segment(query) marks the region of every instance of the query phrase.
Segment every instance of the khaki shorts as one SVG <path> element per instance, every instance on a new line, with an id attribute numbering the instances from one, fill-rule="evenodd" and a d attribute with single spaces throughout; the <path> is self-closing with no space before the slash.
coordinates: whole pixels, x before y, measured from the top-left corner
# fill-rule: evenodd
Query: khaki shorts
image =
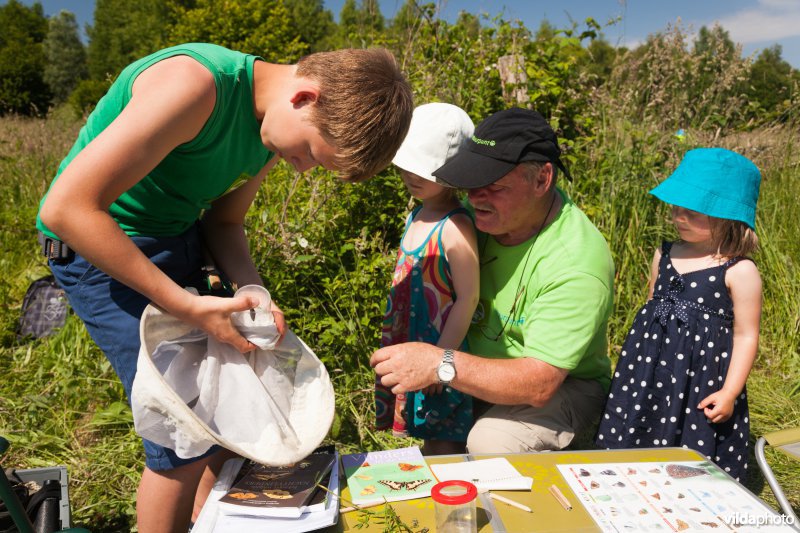
<path id="1" fill-rule="evenodd" d="M 549 403 L 541 408 L 528 405 L 497 405 L 476 401 L 475 411 L 476 421 L 468 436 L 467 447 L 469 453 L 503 453 L 560 450 L 567 446 L 580 431 L 590 427 L 598 420 L 605 401 L 606 395 L 602 387 L 597 381 L 567 377 Z"/>

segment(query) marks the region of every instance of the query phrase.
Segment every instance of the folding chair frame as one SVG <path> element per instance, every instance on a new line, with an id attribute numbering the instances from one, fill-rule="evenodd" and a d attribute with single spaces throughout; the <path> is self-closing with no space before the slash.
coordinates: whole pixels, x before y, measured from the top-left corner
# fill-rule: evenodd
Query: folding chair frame
<path id="1" fill-rule="evenodd" d="M 766 459 L 764 451 L 766 443 L 774 446 L 778 446 L 792 441 L 786 441 L 783 437 L 787 437 L 790 430 L 765 435 L 758 438 L 755 445 L 755 455 L 758 465 L 777 500 L 780 507 L 784 515 L 790 518 L 792 524 L 799 524 L 798 518 L 793 509 L 791 504 L 783 491 Z"/>

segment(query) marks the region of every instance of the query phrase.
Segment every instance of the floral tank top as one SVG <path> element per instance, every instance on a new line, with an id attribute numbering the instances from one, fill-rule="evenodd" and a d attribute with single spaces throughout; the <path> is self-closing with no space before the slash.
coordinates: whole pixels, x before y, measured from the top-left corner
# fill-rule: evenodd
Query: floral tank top
<path id="1" fill-rule="evenodd" d="M 382 328 L 381 346 L 387 346 L 410 341 L 437 343 L 441 332 L 454 302 L 454 292 L 450 268 L 445 256 L 442 240 L 442 232 L 446 221 L 452 216 L 459 213 L 469 214 L 466 209 L 460 207 L 453 210 L 443 217 L 431 231 L 426 240 L 414 250 L 408 250 L 403 247 L 401 240 Z M 421 208 L 417 207 L 409 217 L 403 234 L 404 238 L 414 218 Z"/>

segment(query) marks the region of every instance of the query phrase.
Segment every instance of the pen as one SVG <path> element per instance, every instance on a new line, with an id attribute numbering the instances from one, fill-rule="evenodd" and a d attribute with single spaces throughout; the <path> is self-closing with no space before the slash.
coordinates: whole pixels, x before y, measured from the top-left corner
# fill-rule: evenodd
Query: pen
<path id="1" fill-rule="evenodd" d="M 531 508 L 512 500 L 494 493 L 489 492 L 488 495 L 491 498 L 522 510 L 528 512 L 532 512 Z"/>
<path id="2" fill-rule="evenodd" d="M 571 511 L 573 507 L 569 501 L 562 493 L 556 485 L 552 485 L 549 487 L 549 491 L 553 496 L 562 506 L 566 511 Z"/>

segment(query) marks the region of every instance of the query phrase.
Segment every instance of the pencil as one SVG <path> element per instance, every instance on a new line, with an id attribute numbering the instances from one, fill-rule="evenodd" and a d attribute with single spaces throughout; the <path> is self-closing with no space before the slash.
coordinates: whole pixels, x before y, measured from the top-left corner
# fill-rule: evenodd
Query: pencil
<path id="1" fill-rule="evenodd" d="M 553 496 L 562 506 L 566 511 L 571 511 L 573 507 L 567 498 L 563 494 L 556 485 L 552 485 L 549 487 L 549 491 Z"/>
<path id="2" fill-rule="evenodd" d="M 489 492 L 488 495 L 491 498 L 522 510 L 528 512 L 532 512 L 531 508 L 512 500 L 494 493 Z"/>

